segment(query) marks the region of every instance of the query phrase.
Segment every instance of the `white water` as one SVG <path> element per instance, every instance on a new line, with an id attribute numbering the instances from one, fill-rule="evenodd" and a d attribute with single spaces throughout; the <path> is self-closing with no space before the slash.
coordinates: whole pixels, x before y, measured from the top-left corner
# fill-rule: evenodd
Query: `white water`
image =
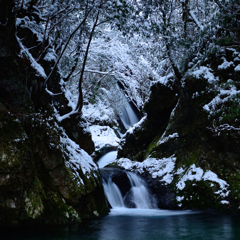
<path id="1" fill-rule="evenodd" d="M 117 151 L 112 151 L 108 153 L 101 157 L 98 161 L 99 168 L 102 168 L 111 163 L 115 161 L 117 157 Z"/>
<path id="2" fill-rule="evenodd" d="M 117 208 L 120 207 L 124 207 L 124 204 L 122 195 L 119 189 L 115 183 L 113 183 L 111 179 L 107 182 L 109 183 L 103 183 L 105 194 L 111 206 L 113 206 Z"/>
<path id="3" fill-rule="evenodd" d="M 126 130 L 130 128 L 132 126 L 140 120 L 138 118 L 131 106 L 129 102 L 127 100 L 125 106 L 123 106 L 119 115 L 122 123 L 123 123 L 124 127 Z"/>
<path id="4" fill-rule="evenodd" d="M 136 174 L 131 172 L 128 172 L 127 175 L 131 183 L 132 187 L 130 191 L 130 193 L 132 196 L 132 201 L 136 206 L 136 208 L 146 209 L 150 209 L 157 208 L 156 200 L 155 200 L 153 196 L 150 195 L 146 182 Z"/>
<path id="5" fill-rule="evenodd" d="M 128 203 L 135 207 L 139 209 L 152 209 L 157 208 L 157 205 L 155 200 L 153 196 L 151 196 L 143 179 L 140 178 L 137 174 L 133 173 L 127 173 L 127 175 L 130 181 L 132 187 L 131 188 L 128 193 L 124 196 L 122 196 L 121 192 L 116 184 L 112 182 L 112 179 L 110 175 L 106 183 L 104 180 L 103 185 L 105 193 L 105 194 L 109 202 L 113 209 L 118 208 L 127 208 L 127 207 L 124 201 L 128 200 Z"/>
<path id="6" fill-rule="evenodd" d="M 125 129 L 127 130 L 140 120 L 136 114 L 135 113 L 133 109 L 126 96 L 122 91 L 119 86 L 117 86 L 119 90 L 119 94 L 121 95 L 122 105 L 117 111 L 121 121 Z"/>
<path id="7" fill-rule="evenodd" d="M 128 208 L 116 207 L 112 209 L 111 208 L 110 215 L 115 216 L 115 215 L 134 216 L 144 216 L 148 217 L 163 216 L 170 216 L 181 215 L 194 214 L 198 214 L 202 212 L 193 211 L 189 210 L 170 210 L 152 209 L 146 209 L 132 208 Z"/>

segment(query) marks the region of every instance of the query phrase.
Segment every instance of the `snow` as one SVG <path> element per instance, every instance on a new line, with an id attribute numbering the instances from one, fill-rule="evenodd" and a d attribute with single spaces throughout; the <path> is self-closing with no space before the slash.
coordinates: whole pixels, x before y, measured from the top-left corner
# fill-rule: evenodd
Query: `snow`
<path id="1" fill-rule="evenodd" d="M 131 135 L 134 134 L 135 131 L 141 128 L 143 123 L 144 123 L 147 118 L 147 116 L 144 116 L 141 120 L 128 129 L 122 137 L 120 141 L 118 149 L 121 149 L 121 146 L 124 145 L 125 141 L 126 141 L 126 137 L 127 135 Z"/>
<path id="2" fill-rule="evenodd" d="M 222 204 L 226 204 L 229 205 L 229 201 L 223 200 L 221 202 Z"/>
<path id="3" fill-rule="evenodd" d="M 229 131 L 231 130 L 236 131 L 240 131 L 240 128 L 237 128 L 228 124 L 224 124 L 211 128 L 210 129 L 210 130 L 216 133 L 219 133 L 221 131 L 225 131 L 225 130 Z"/>
<path id="4" fill-rule="evenodd" d="M 106 146 L 110 146 L 117 147 L 120 140 L 116 135 L 114 131 L 108 126 L 103 126 L 93 125 L 91 126 L 90 127 L 90 131 L 92 135 L 92 139 L 94 143 L 95 147 L 95 148 L 97 151 Z"/>
<path id="5" fill-rule="evenodd" d="M 53 96 L 62 94 L 64 93 L 54 93 L 50 91 L 46 88 L 45 87 L 45 91 L 50 95 Z"/>
<path id="6" fill-rule="evenodd" d="M 203 29 L 204 29 L 202 25 L 198 20 L 195 14 L 194 15 L 194 11 L 189 11 L 190 14 L 193 19 L 199 28 L 203 31 Z"/>
<path id="7" fill-rule="evenodd" d="M 204 173 L 203 169 L 202 169 L 194 164 L 192 164 L 189 168 L 179 180 L 177 184 L 176 185 L 177 189 L 182 190 L 184 189 L 186 185 L 185 182 L 188 180 L 192 181 L 196 180 L 197 181 L 201 181 L 201 180 L 214 182 L 218 184 L 220 188 L 220 190 L 214 193 L 216 194 L 224 198 L 224 197 L 228 196 L 229 192 L 228 190 L 229 186 L 229 184 L 225 181 L 219 178 L 218 177 L 215 173 L 209 170 Z"/>
<path id="8" fill-rule="evenodd" d="M 141 128 L 143 123 L 144 123 L 147 117 L 148 116 L 144 116 L 141 120 L 128 129 L 124 135 L 123 138 L 127 135 L 129 134 L 133 134 L 136 130 Z"/>
<path id="9" fill-rule="evenodd" d="M 234 69 L 234 71 L 239 72 L 240 70 L 240 64 L 238 64 Z"/>
<path id="10" fill-rule="evenodd" d="M 57 57 L 55 53 L 53 52 L 49 52 L 49 50 L 45 56 L 44 55 L 44 60 L 49 62 L 54 61 L 54 63 L 57 59 Z"/>
<path id="11" fill-rule="evenodd" d="M 91 122 L 99 121 L 100 122 L 109 122 L 114 121 L 115 117 L 114 109 L 107 106 L 103 101 L 99 100 L 96 104 L 87 103 L 89 104 L 83 106 L 82 112 L 84 117 L 86 118 Z"/>
<path id="12" fill-rule="evenodd" d="M 153 158 L 148 158 L 142 162 L 135 162 L 130 160 L 126 158 L 120 158 L 117 162 L 118 166 L 120 166 L 126 169 L 127 170 L 136 171 L 140 173 L 144 173 L 144 170 L 148 171 L 152 176 L 152 178 L 162 177 L 161 181 L 165 182 L 166 185 L 171 183 L 173 179 L 173 173 L 172 175 L 175 166 L 176 156 L 175 158 L 173 154 L 171 157 L 159 159 Z"/>
<path id="13" fill-rule="evenodd" d="M 30 65 L 31 63 L 32 68 L 36 70 L 36 75 L 41 77 L 45 79 L 47 78 L 47 77 L 43 68 L 33 57 L 26 47 L 22 44 L 20 39 L 16 36 L 16 40 L 17 39 L 19 44 L 21 48 L 20 55 L 22 55 L 24 57 L 28 58 L 30 61 Z"/>
<path id="14" fill-rule="evenodd" d="M 80 146 L 70 139 L 67 135 L 63 133 L 63 136 L 60 137 L 60 141 L 62 150 L 68 158 L 68 161 L 65 161 L 65 165 L 73 170 L 73 173 L 75 176 L 79 186 L 83 185 L 84 184 L 79 174 L 79 169 L 81 169 L 84 175 L 88 177 L 88 179 L 90 175 L 93 170 L 97 170 L 98 168 L 97 166 L 90 155 L 82 149 L 81 150 Z"/>
<path id="15" fill-rule="evenodd" d="M 74 110 L 62 116 L 60 116 L 57 112 L 55 115 L 58 122 L 61 122 L 63 120 L 71 117 L 71 115 L 78 114 L 79 114 L 79 112 Z"/>
<path id="16" fill-rule="evenodd" d="M 159 145 L 166 142 L 170 139 L 174 138 L 178 138 L 179 137 L 178 133 L 174 133 L 165 137 L 164 135 L 166 134 L 163 134 L 163 135 L 157 144 L 158 145 Z"/>
<path id="17" fill-rule="evenodd" d="M 168 81 L 172 78 L 174 78 L 174 74 L 172 73 L 168 73 L 170 74 L 165 75 L 167 76 L 159 77 L 157 81 L 153 81 L 151 82 L 151 86 L 159 82 L 163 84 L 164 85 L 166 85 Z"/>
<path id="18" fill-rule="evenodd" d="M 231 67 L 232 66 L 234 66 L 234 63 L 232 61 L 230 62 L 227 61 L 226 58 L 223 57 L 222 60 L 223 58 L 223 63 L 222 64 L 218 66 L 218 70 L 225 70 Z"/>
<path id="19" fill-rule="evenodd" d="M 204 105 L 203 108 L 204 109 L 212 114 L 214 113 L 219 105 L 224 103 L 232 99 L 232 97 L 233 97 L 240 93 L 240 90 L 236 90 L 236 86 L 232 85 L 230 89 L 228 90 L 223 89 L 219 89 L 219 93 L 216 97 L 212 99 L 212 101 L 207 104 Z"/>
<path id="20" fill-rule="evenodd" d="M 184 199 L 184 196 L 177 196 L 176 199 L 179 203 L 180 202 Z"/>
<path id="21" fill-rule="evenodd" d="M 217 81 L 219 81 L 218 77 L 215 77 L 213 73 L 212 74 L 212 69 L 205 66 L 201 66 L 199 69 L 192 72 L 192 75 L 199 79 L 202 77 L 206 79 L 211 84 Z"/>
<path id="22" fill-rule="evenodd" d="M 31 30 L 34 35 L 35 33 L 35 37 L 36 36 L 38 41 L 41 42 L 43 41 L 44 35 L 42 34 L 43 32 L 43 28 L 38 24 L 34 21 L 30 20 L 28 16 L 23 17 L 25 18 L 16 18 L 16 27 L 27 28 Z"/>

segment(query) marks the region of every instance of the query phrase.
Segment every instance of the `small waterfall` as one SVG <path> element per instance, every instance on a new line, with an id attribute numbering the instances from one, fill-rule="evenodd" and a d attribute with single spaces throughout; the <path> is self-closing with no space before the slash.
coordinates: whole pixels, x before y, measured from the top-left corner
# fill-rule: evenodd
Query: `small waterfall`
<path id="1" fill-rule="evenodd" d="M 119 86 L 118 86 L 120 97 L 121 95 L 121 101 L 122 101 L 120 109 L 117 110 L 119 117 L 125 129 L 126 130 L 127 130 L 140 120 L 139 118 L 134 111 L 126 96 L 122 91 Z"/>
<path id="2" fill-rule="evenodd" d="M 99 159 L 97 163 L 98 163 L 99 168 L 103 168 L 104 167 L 110 163 L 114 162 L 116 160 L 117 156 L 117 151 L 112 151 L 107 153 Z"/>
<path id="3" fill-rule="evenodd" d="M 135 205 L 136 208 L 141 208 L 146 209 L 157 208 L 157 206 L 156 201 L 153 196 L 150 195 L 146 182 L 140 177 L 136 174 L 131 172 L 128 172 L 127 175 L 131 183 L 132 187 L 128 193 L 128 206 L 130 202 L 130 206 Z M 127 201 L 126 194 L 125 198 L 125 202 Z"/>
<path id="4" fill-rule="evenodd" d="M 132 126 L 139 121 L 139 119 L 135 113 L 133 109 L 128 101 L 126 101 L 125 106 L 124 105 L 121 109 L 121 111 L 119 115 L 121 121 L 123 125 L 126 130 L 130 128 Z"/>
<path id="5" fill-rule="evenodd" d="M 113 209 L 116 208 L 126 208 L 149 209 L 157 209 L 157 204 L 155 198 L 151 195 L 149 191 L 146 183 L 141 177 L 136 174 L 117 169 L 103 168 L 107 165 L 115 161 L 117 157 L 117 151 L 113 151 L 106 154 L 99 159 L 98 163 L 102 177 L 104 191 L 109 203 Z M 122 101 L 124 102 L 124 106 L 121 107 L 121 110 L 118 110 L 118 114 L 123 125 L 126 130 L 132 126 L 139 121 L 139 119 L 125 95 L 122 92 Z"/>
<path id="6" fill-rule="evenodd" d="M 116 184 L 112 182 L 111 178 L 107 183 L 105 182 L 103 182 L 104 190 L 106 196 L 108 200 L 108 201 L 113 208 L 116 207 L 124 207 L 124 200 L 120 191 Z"/>
<path id="7" fill-rule="evenodd" d="M 106 173 L 101 172 L 103 179 L 103 185 L 105 194 L 112 208 L 116 208 L 120 207 L 124 208 L 128 208 L 151 209 L 156 209 L 157 207 L 156 201 L 154 197 L 150 193 L 147 187 L 146 183 L 141 177 L 134 173 L 122 171 L 122 176 L 119 174 L 120 170 L 118 170 L 119 180 L 123 182 L 123 176 L 125 174 L 127 179 L 122 186 L 118 186 L 113 180 L 113 178 L 116 178 L 116 174 L 114 177 L 114 170 L 108 170 L 104 169 L 110 173 Z M 124 187 L 130 189 L 126 193 L 122 194 L 126 189 L 120 189 Z M 130 183 L 125 183 L 127 180 Z"/>

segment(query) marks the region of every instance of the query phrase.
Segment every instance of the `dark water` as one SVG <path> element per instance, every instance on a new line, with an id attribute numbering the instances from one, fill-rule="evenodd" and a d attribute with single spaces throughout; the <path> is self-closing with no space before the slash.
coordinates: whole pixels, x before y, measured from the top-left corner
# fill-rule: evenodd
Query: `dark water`
<path id="1" fill-rule="evenodd" d="M 174 240 L 191 240 L 240 240 L 240 219 L 227 216 L 200 213 L 196 214 L 189 214 L 175 213 L 170 211 L 163 212 L 160 214 L 152 214 L 123 213 L 114 213 L 100 219 L 76 226 L 54 227 L 45 227 L 33 228 L 31 227 L 0 232 L 0 239 L 3 240 L 79 240 L 88 239 L 111 240 Z"/>

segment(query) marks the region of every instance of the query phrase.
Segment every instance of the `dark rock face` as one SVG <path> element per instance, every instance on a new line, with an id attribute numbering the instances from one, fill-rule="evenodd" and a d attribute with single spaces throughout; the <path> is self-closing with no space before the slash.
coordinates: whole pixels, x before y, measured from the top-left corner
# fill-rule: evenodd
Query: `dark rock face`
<path id="1" fill-rule="evenodd" d="M 0 62 L 1 66 L 0 75 L 0 225 L 45 224 L 54 224 L 78 222 L 86 218 L 92 218 L 102 215 L 107 214 L 108 210 L 99 173 L 93 162 L 89 166 L 92 171 L 84 172 L 81 166 L 75 165 L 70 161 L 72 154 L 68 149 L 71 144 L 62 142 L 60 138 L 72 139 L 90 154 L 93 150 L 93 143 L 84 126 L 84 120 L 79 117 L 75 116 L 60 125 L 54 117 L 53 103 L 56 109 L 61 109 L 60 115 L 68 112 L 67 101 L 59 85 L 59 76 L 56 72 L 48 84 L 48 90 L 62 94 L 55 96 L 50 96 L 45 90 L 44 83 L 45 79 L 41 76 L 37 75 L 28 58 L 18 55 L 20 48 L 15 36 L 15 18 L 12 12 L 14 1 L 0 1 L 0 22 L 4 24 L 7 18 L 7 25 L 0 24 Z M 23 43 L 28 47 L 37 45 L 35 33 L 30 30 L 19 27 L 18 34 L 29 37 L 23 39 Z M 45 69 L 47 73 L 52 66 L 52 62 L 45 63 L 49 69 Z M 21 12 L 21 16 L 32 13 L 28 8 L 27 12 Z M 39 52 L 33 48 L 32 56 L 35 57 Z M 80 154 L 81 148 L 76 148 L 76 154 Z M 42 60 L 40 64 L 44 65 Z"/>
<path id="2" fill-rule="evenodd" d="M 92 140 L 91 135 L 89 131 L 87 131 L 87 124 L 85 119 L 84 119 L 79 115 L 73 115 L 68 118 L 64 119 L 61 123 L 61 126 L 63 126 L 66 132 L 71 139 L 78 144 L 89 154 L 92 154 L 94 151 L 94 144 Z"/>

